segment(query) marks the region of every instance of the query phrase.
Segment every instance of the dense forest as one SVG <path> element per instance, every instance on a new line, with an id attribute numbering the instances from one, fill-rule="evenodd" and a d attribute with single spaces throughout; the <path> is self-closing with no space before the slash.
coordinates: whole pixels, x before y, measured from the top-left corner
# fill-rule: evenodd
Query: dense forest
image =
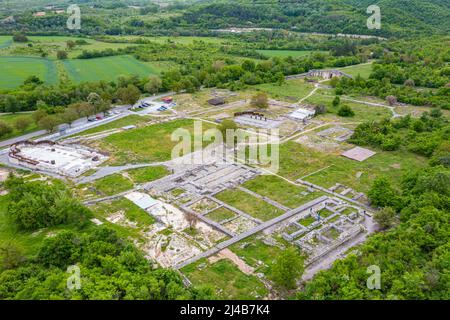
<path id="1" fill-rule="evenodd" d="M 450 109 L 450 69 L 449 65 L 450 59 L 450 38 L 441 38 L 423 39 L 407 41 L 399 41 L 389 42 L 380 58 L 374 64 L 373 71 L 367 80 L 361 78 L 349 79 L 345 78 L 335 83 L 337 93 L 342 94 L 356 93 L 367 95 L 377 96 L 384 99 L 390 97 L 395 99 L 389 103 L 398 102 L 420 106 L 425 105 Z"/>
<path id="2" fill-rule="evenodd" d="M 207 35 L 214 34 L 213 29 L 233 27 L 261 27 L 306 32 L 369 34 L 369 35 L 402 37 L 423 34 L 448 33 L 450 29 L 450 17 L 448 11 L 448 3 L 442 0 L 421 1 L 401 0 L 403 1 L 385 0 L 377 2 L 381 9 L 383 27 L 378 30 L 369 30 L 366 26 L 366 21 L 369 16 L 366 12 L 367 6 L 374 4 L 370 1 L 340 0 L 307 0 L 299 2 L 294 1 L 256 0 L 191 1 L 181 2 L 169 2 L 169 6 L 163 7 L 143 1 L 90 1 L 79 1 L 83 14 L 83 28 L 75 32 L 87 35 L 104 34 L 163 35 Z M 18 14 L 14 1 L 2 10 L 4 18 L 13 14 L 15 21 L 0 22 L 0 27 L 6 32 L 21 30 L 33 33 L 66 33 L 71 32 L 64 27 L 67 19 L 64 15 L 49 15 L 37 18 L 32 16 L 32 10 Z M 68 1 L 58 1 L 63 8 L 68 5 Z M 138 10 L 129 8 L 128 5 L 140 6 Z M 39 9 L 34 2 L 33 10 Z"/>
<path id="3" fill-rule="evenodd" d="M 50 184 L 38 181 L 26 182 L 20 177 L 10 176 L 4 185 L 8 191 L 7 212 L 10 221 L 17 229 L 31 231 L 46 227 L 62 226 L 66 229 L 43 241 L 36 255 L 30 256 L 24 255 L 21 248 L 7 242 L 0 244 L 0 299 L 139 299 L 143 300 L 176 299 L 205 299 L 212 298 L 212 291 L 207 287 L 186 289 L 179 274 L 172 270 L 162 269 L 154 269 L 150 263 L 134 245 L 121 238 L 112 230 L 105 227 L 95 227 L 88 219 L 91 215 L 90 211 L 71 196 L 70 192 L 62 183 Z M 67 284 L 70 274 L 66 269 L 73 264 L 80 268 L 81 290 L 69 290 Z"/>
<path id="4" fill-rule="evenodd" d="M 449 283 L 448 264 L 450 260 L 449 240 L 450 234 L 450 189 L 450 171 L 448 167 L 437 166 L 411 172 L 403 177 L 401 190 L 395 190 L 387 178 L 381 177 L 375 180 L 369 193 L 372 203 L 382 207 L 380 221 L 384 221 L 384 228 L 395 227 L 370 237 L 365 243 L 354 250 L 345 259 L 336 261 L 331 269 L 318 273 L 312 281 L 307 283 L 303 291 L 297 294 L 298 299 L 449 299 Z M 381 290 L 370 290 L 366 283 L 368 275 L 367 267 L 377 265 L 381 272 Z"/>

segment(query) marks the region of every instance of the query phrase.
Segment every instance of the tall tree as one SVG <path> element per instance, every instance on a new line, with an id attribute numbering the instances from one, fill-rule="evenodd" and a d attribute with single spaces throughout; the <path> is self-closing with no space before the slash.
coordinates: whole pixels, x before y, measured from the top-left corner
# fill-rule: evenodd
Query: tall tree
<path id="1" fill-rule="evenodd" d="M 282 252 L 276 259 L 271 272 L 273 281 L 278 285 L 286 289 L 292 289 L 296 288 L 296 284 L 299 279 L 304 271 L 304 258 L 300 254 L 300 253 L 297 249 L 293 247 L 289 247 Z"/>

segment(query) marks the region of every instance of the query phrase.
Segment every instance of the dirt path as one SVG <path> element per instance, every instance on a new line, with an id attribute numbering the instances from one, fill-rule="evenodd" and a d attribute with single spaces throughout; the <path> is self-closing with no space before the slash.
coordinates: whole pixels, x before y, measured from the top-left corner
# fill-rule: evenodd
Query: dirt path
<path id="1" fill-rule="evenodd" d="M 223 259 L 228 259 L 234 263 L 239 269 L 241 271 L 245 274 L 248 275 L 252 275 L 254 272 L 254 268 L 245 263 L 242 259 L 230 250 L 228 248 L 221 250 L 218 254 L 213 256 L 208 259 L 210 263 L 213 263 Z"/>

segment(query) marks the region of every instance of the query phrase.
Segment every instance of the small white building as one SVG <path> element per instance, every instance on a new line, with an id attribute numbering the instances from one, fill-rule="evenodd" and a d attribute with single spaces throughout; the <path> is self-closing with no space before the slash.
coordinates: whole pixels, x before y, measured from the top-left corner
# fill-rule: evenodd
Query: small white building
<path id="1" fill-rule="evenodd" d="M 297 120 L 303 120 L 311 118 L 315 115 L 315 111 L 313 110 L 302 108 L 298 108 L 290 114 L 289 113 L 289 117 L 294 119 Z"/>

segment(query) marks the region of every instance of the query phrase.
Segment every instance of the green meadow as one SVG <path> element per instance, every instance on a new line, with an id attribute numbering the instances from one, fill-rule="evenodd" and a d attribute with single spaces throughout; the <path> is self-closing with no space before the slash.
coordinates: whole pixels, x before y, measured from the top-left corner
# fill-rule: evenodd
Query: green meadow
<path id="1" fill-rule="evenodd" d="M 6 48 L 10 46 L 13 42 L 12 41 L 12 37 L 10 36 L 0 36 L 0 49 Z"/>
<path id="2" fill-rule="evenodd" d="M 368 79 L 372 71 L 372 65 L 373 64 L 370 63 L 366 64 L 360 64 L 352 66 L 347 67 L 339 68 L 338 69 L 354 77 L 358 76 L 358 74 L 363 78 Z"/>
<path id="3" fill-rule="evenodd" d="M 159 73 L 149 64 L 145 64 L 140 62 L 133 57 L 126 55 L 122 56 L 117 56 L 88 59 L 69 59 L 63 61 L 64 66 L 70 78 L 75 82 L 98 81 L 102 80 L 109 81 L 117 79 L 120 75 L 138 75 L 142 77 Z"/>
<path id="4" fill-rule="evenodd" d="M 255 50 L 259 53 L 269 58 L 276 57 L 284 58 L 285 57 L 301 57 L 309 55 L 313 53 L 318 51 L 311 51 L 303 50 L 305 51 L 295 50 Z"/>
<path id="5" fill-rule="evenodd" d="M 339 155 L 335 155 L 314 150 L 292 141 L 280 145 L 280 169 L 278 173 L 282 176 L 294 180 L 301 178 L 308 175 L 304 180 L 328 188 L 337 183 L 343 184 L 361 192 L 368 192 L 369 189 L 374 179 L 379 176 L 389 176 L 398 187 L 402 177 L 407 172 L 423 167 L 425 162 L 423 157 L 414 154 L 404 150 L 392 151 L 384 151 L 368 148 L 377 152 L 373 157 L 361 162 L 351 160 Z"/>
<path id="6" fill-rule="evenodd" d="M 296 79 L 294 80 L 289 80 L 280 86 L 280 85 L 273 83 L 261 84 L 254 86 L 256 88 L 267 93 L 275 98 L 286 98 L 291 97 L 297 99 L 303 98 L 311 92 L 315 87 L 311 84 L 306 82 L 302 79 Z"/>
<path id="7" fill-rule="evenodd" d="M 0 80 L 0 88 L 14 88 L 21 85 L 26 78 L 34 74 L 47 83 L 52 84 L 57 83 L 58 76 L 56 67 L 54 62 L 48 59 L 35 57 L 20 57 L 0 56 L 0 65 L 2 66 L 2 70 Z"/>

